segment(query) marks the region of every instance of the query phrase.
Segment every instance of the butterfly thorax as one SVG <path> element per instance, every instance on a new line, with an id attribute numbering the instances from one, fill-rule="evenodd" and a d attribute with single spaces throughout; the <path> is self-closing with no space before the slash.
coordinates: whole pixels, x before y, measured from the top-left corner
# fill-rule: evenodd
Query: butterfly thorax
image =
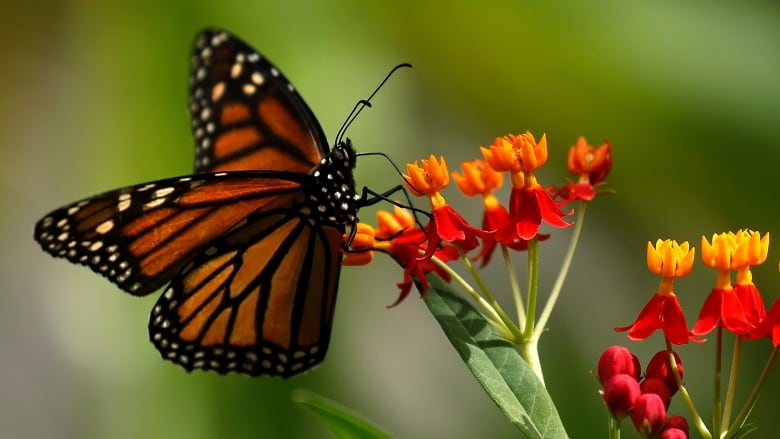
<path id="1" fill-rule="evenodd" d="M 353 225 L 357 220 L 358 201 L 361 197 L 356 193 L 353 172 L 355 165 L 355 152 L 349 140 L 336 144 L 331 152 L 321 160 L 319 164 L 311 173 L 314 178 L 313 186 L 318 189 L 310 192 L 306 207 L 312 211 L 310 218 L 340 226 Z"/>

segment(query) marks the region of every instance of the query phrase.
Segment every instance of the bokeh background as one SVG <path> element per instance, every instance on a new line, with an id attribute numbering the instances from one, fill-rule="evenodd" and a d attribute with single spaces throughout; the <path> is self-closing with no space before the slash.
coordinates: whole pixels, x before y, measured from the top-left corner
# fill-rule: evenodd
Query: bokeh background
<path id="1" fill-rule="evenodd" d="M 658 283 L 645 267 L 645 242 L 667 237 L 699 245 L 701 235 L 750 227 L 780 238 L 778 183 L 780 150 L 780 7 L 777 2 L 509 2 L 221 1 L 119 2 L 34 0 L 3 2 L 0 32 L 0 243 L 0 436 L 11 438 L 195 438 L 328 437 L 313 416 L 289 401 L 292 389 L 310 389 L 350 406 L 398 436 L 435 438 L 514 437 L 518 435 L 470 376 L 421 301 L 414 297 L 391 310 L 401 270 L 382 257 L 372 266 L 344 269 L 333 338 L 327 361 L 315 371 L 289 381 L 186 372 L 162 360 L 147 339 L 146 322 L 155 298 L 131 298 L 88 270 L 47 256 L 32 240 L 33 223 L 54 207 L 107 189 L 191 172 L 193 153 L 186 103 L 190 45 L 198 29 L 217 25 L 238 34 L 272 59 L 294 82 L 332 137 L 356 101 L 368 94 L 394 64 L 411 61 L 416 68 L 398 73 L 348 132 L 360 151 L 383 151 L 402 164 L 430 154 L 445 154 L 453 167 L 499 135 L 527 130 L 548 136 L 550 161 L 541 175 L 545 184 L 564 182 L 567 149 L 582 134 L 596 145 L 606 138 L 612 142 L 615 166 L 608 182 L 618 193 L 598 199 L 589 210 L 585 232 L 561 301 L 541 345 L 549 389 L 572 437 L 604 437 L 606 416 L 591 373 L 603 348 L 616 343 L 629 344 L 645 363 L 663 344 L 658 334 L 645 343 L 630 343 L 610 328 L 630 323 Z M 688 383 L 705 416 L 710 410 L 713 345 L 681 347 Z M 774 437 L 780 394 L 780 373 L 775 369 L 752 417 L 761 428 L 754 437 Z M 691 323 L 715 276 L 699 262 L 693 274 L 676 285 Z M 397 175 L 380 159 L 364 158 L 355 173 L 359 184 L 383 189 L 398 183 Z M 543 246 L 542 289 L 549 288 L 571 231 L 556 231 Z M 745 396 L 769 352 L 769 342 L 747 344 L 739 395 Z M 764 266 L 755 270 L 755 279 L 769 301 L 778 296 L 777 243 Z M 451 192 L 449 198 L 478 223 L 478 205 Z M 502 292 L 506 280 L 498 269 L 489 274 L 492 288 Z M 686 414 L 677 401 L 671 412 Z"/>

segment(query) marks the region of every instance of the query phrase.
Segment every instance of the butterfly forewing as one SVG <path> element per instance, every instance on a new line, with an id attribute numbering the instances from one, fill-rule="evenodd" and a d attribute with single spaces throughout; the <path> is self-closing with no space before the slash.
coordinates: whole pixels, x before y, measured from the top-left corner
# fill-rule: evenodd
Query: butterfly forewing
<path id="1" fill-rule="evenodd" d="M 328 145 L 323 131 L 309 108 L 288 80 L 268 60 L 235 36 L 218 30 L 206 30 L 197 37 L 193 53 L 190 98 L 190 107 L 196 146 L 195 172 L 247 170 L 279 170 L 307 173 L 328 153 Z"/>
<path id="2" fill-rule="evenodd" d="M 279 173 L 244 172 L 227 174 L 209 174 L 157 181 L 112 191 L 83 200 L 53 211 L 38 222 L 35 228 L 35 238 L 46 252 L 89 267 L 110 280 L 129 293 L 136 295 L 149 294 L 168 282 L 204 247 L 253 212 L 278 197 L 300 190 L 301 182 Z M 310 176 L 303 175 L 299 180 L 308 181 Z"/>

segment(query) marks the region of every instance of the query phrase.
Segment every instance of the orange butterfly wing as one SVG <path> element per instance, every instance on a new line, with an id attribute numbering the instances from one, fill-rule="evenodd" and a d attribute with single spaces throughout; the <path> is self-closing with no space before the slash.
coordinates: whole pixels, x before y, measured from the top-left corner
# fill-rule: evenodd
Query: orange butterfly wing
<path id="1" fill-rule="evenodd" d="M 189 369 L 210 369 L 221 373 L 236 371 L 253 375 L 266 374 L 286 377 L 310 368 L 323 360 L 329 341 L 340 269 L 342 229 L 313 223 L 295 207 L 306 197 L 301 194 L 293 198 L 285 197 L 249 217 L 201 254 L 173 281 L 154 307 L 149 326 L 151 339 L 165 357 Z"/>
<path id="2" fill-rule="evenodd" d="M 190 97 L 190 109 L 196 148 L 195 172 L 247 170 L 277 170 L 308 173 L 329 151 L 325 134 L 311 111 L 289 81 L 267 59 L 236 37 L 211 28 L 198 35 L 193 52 Z"/>
<path id="3" fill-rule="evenodd" d="M 144 295 L 151 293 L 173 279 L 186 263 L 217 237 L 254 212 L 276 198 L 298 191 L 302 183 L 287 179 L 267 177 L 257 173 L 239 173 L 178 178 L 138 185 L 109 192 L 83 200 L 53 211 L 36 224 L 35 238 L 46 252 L 89 267 L 131 294 Z"/>

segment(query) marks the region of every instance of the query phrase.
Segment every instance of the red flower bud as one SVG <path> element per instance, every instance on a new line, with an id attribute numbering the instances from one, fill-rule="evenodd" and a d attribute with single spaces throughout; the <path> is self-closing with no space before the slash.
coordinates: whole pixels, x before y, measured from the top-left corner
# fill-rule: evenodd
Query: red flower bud
<path id="1" fill-rule="evenodd" d="M 645 374 L 645 378 L 660 378 L 664 380 L 670 392 L 670 397 L 676 393 L 678 386 L 671 368 L 668 351 L 664 350 L 656 353 L 648 363 Z M 683 378 L 683 367 L 679 356 L 675 351 L 674 356 L 677 365 L 677 369 L 681 378 Z"/>
<path id="2" fill-rule="evenodd" d="M 667 418 L 666 425 L 666 429 L 677 429 L 682 430 L 686 435 L 686 439 L 689 432 L 689 427 L 687 421 L 684 417 L 680 416 L 671 416 Z"/>
<path id="3" fill-rule="evenodd" d="M 660 397 L 664 403 L 666 408 L 668 408 L 671 401 L 671 394 L 666 382 L 662 378 L 650 377 L 652 378 L 647 378 L 640 383 L 640 389 L 643 394 L 651 393 L 656 394 Z"/>
<path id="4" fill-rule="evenodd" d="M 606 381 L 604 390 L 602 394 L 606 404 L 611 414 L 617 419 L 621 419 L 627 415 L 632 409 L 637 399 L 640 395 L 640 391 L 639 384 L 635 378 L 626 374 L 619 374 L 612 377 Z"/>
<path id="5" fill-rule="evenodd" d="M 674 428 L 665 428 L 658 437 L 660 439 L 688 439 L 689 437 L 688 433 L 682 429 Z"/>
<path id="6" fill-rule="evenodd" d="M 648 436 L 660 432 L 666 423 L 666 409 L 661 397 L 652 393 L 648 393 L 640 396 L 637 400 L 633 410 L 631 412 L 631 418 L 636 429 L 644 436 Z"/>
<path id="7" fill-rule="evenodd" d="M 619 374 L 626 374 L 632 376 L 635 380 L 639 379 L 641 372 L 641 366 L 637 357 L 624 347 L 615 345 L 606 349 L 601 356 L 598 363 L 598 377 L 603 386 L 613 376 Z"/>

